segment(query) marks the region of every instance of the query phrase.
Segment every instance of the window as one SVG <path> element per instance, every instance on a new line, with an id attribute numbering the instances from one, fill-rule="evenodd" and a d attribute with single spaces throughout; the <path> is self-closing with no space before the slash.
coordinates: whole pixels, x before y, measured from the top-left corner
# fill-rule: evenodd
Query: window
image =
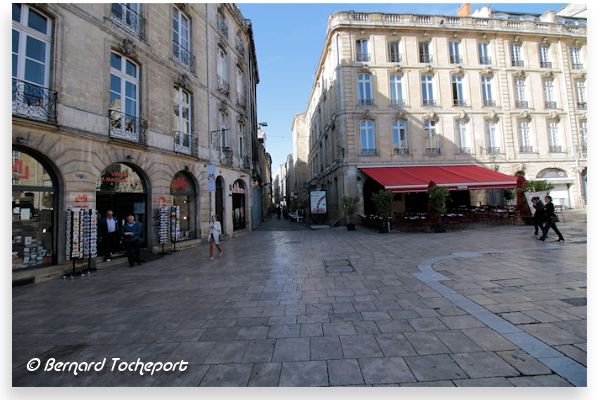
<path id="1" fill-rule="evenodd" d="M 440 139 L 437 133 L 437 125 L 435 121 L 429 120 L 425 120 L 424 123 L 425 139 L 425 143 L 426 153 L 430 155 L 440 155 Z"/>
<path id="2" fill-rule="evenodd" d="M 399 63 L 401 62 L 400 41 L 395 40 L 397 41 L 389 41 L 388 44 L 388 61 L 391 62 L 395 63 Z"/>
<path id="3" fill-rule="evenodd" d="M 515 90 L 516 108 L 527 108 L 528 104 L 526 92 L 526 84 L 524 78 L 515 78 Z"/>
<path id="4" fill-rule="evenodd" d="M 420 42 L 419 43 L 419 62 L 424 63 L 431 63 L 432 61 L 432 57 L 430 53 L 430 41 L 422 41 Z"/>
<path id="5" fill-rule="evenodd" d="M 525 120 L 518 120 L 518 131 L 519 137 L 520 153 L 533 153 L 533 148 L 531 143 L 530 126 L 529 121 Z"/>
<path id="6" fill-rule="evenodd" d="M 369 43 L 368 39 L 360 39 L 355 42 L 356 55 L 356 61 L 363 62 L 368 62 L 370 57 L 369 56 L 369 51 L 368 47 Z"/>
<path id="7" fill-rule="evenodd" d="M 584 80 L 576 80 L 575 85 L 576 83 L 576 87 L 577 107 L 578 109 L 583 110 L 587 109 L 586 85 Z"/>
<path id="8" fill-rule="evenodd" d="M 177 7 L 173 7 L 172 35 L 173 45 L 173 55 L 174 59 L 189 69 L 192 69 L 192 58 L 190 50 L 190 25 L 189 20 Z"/>
<path id="9" fill-rule="evenodd" d="M 236 80 L 237 94 L 237 104 L 242 106 L 245 105 L 244 84 L 243 73 L 242 69 L 238 67 L 237 70 Z"/>
<path id="10" fill-rule="evenodd" d="M 191 154 L 192 150 L 192 134 L 191 123 L 192 119 L 191 112 L 191 97 L 188 92 L 181 88 L 175 87 L 173 110 L 174 110 L 173 119 L 173 125 L 175 133 L 175 151 L 187 154 Z"/>
<path id="11" fill-rule="evenodd" d="M 449 43 L 449 47 L 450 63 L 453 64 L 460 64 L 462 63 L 462 59 L 461 55 L 460 48 L 461 43 L 458 41 L 450 41 Z"/>
<path id="12" fill-rule="evenodd" d="M 460 75 L 452 75 L 452 80 L 453 106 L 465 106 L 466 104 L 463 93 L 463 77 Z"/>
<path id="13" fill-rule="evenodd" d="M 435 102 L 433 90 L 433 77 L 430 75 L 421 75 L 422 97 L 424 107 L 425 106 L 431 106 L 435 105 Z"/>
<path id="14" fill-rule="evenodd" d="M 49 72 L 51 60 L 52 21 L 43 15 L 27 5 L 12 3 L 12 89 L 13 113 L 44 120 L 56 120 L 56 105 L 55 92 L 48 90 L 49 84 Z"/>
<path id="15" fill-rule="evenodd" d="M 396 106 L 403 106 L 405 105 L 403 97 L 403 91 L 402 76 L 398 75 L 392 75 L 390 78 L 390 93 L 391 105 Z"/>
<path id="16" fill-rule="evenodd" d="M 139 67 L 132 60 L 117 53 L 111 51 L 110 86 L 110 101 L 109 110 L 111 130 L 111 135 L 122 138 L 135 141 L 141 141 L 140 132 L 140 120 L 138 119 L 139 109 Z"/>
<path id="17" fill-rule="evenodd" d="M 551 79 L 543 79 L 544 94 L 545 108 L 548 109 L 556 109 L 557 107 L 554 91 L 554 81 Z"/>
<path id="18" fill-rule="evenodd" d="M 549 45 L 548 45 L 543 44 L 539 46 L 538 50 L 540 62 L 540 67 L 543 68 L 552 68 L 552 63 L 550 59 L 550 49 Z"/>
<path id="19" fill-rule="evenodd" d="M 218 46 L 217 71 L 217 78 L 218 90 L 225 94 L 229 94 L 229 85 L 228 72 L 227 55 L 225 50 Z"/>
<path id="20" fill-rule="evenodd" d="M 512 66 L 522 67 L 524 66 L 524 62 L 522 58 L 522 48 L 521 44 L 515 43 L 511 45 L 511 56 Z"/>
<path id="21" fill-rule="evenodd" d="M 358 85 L 359 105 L 373 105 L 372 91 L 371 78 L 371 74 L 358 74 Z"/>
<path id="22" fill-rule="evenodd" d="M 562 143 L 559 132 L 558 122 L 550 120 L 547 124 L 548 135 L 549 151 L 552 153 L 558 153 L 563 152 Z"/>
<path id="23" fill-rule="evenodd" d="M 580 139 L 581 147 L 582 151 L 587 151 L 587 121 L 586 119 L 582 119 L 581 121 L 580 119 L 580 127 L 579 131 L 580 135 Z"/>
<path id="24" fill-rule="evenodd" d="M 571 48 L 570 49 L 570 57 L 571 65 L 572 69 L 578 70 L 583 68 L 583 66 L 581 58 L 581 49 L 577 47 L 573 47 Z"/>
<path id="25" fill-rule="evenodd" d="M 112 13 L 112 19 L 121 26 L 137 35 L 141 35 L 142 33 L 143 19 L 140 10 L 140 4 L 136 3 L 112 3 L 111 9 Z"/>
<path id="26" fill-rule="evenodd" d="M 229 146 L 229 137 L 228 117 L 226 113 L 222 111 L 220 112 L 219 113 L 219 120 L 220 142 L 220 147 L 223 148 L 228 148 Z"/>
<path id="27" fill-rule="evenodd" d="M 406 126 L 407 126 L 406 120 L 401 119 L 399 120 L 393 120 L 392 125 L 393 138 L 394 152 L 397 154 L 408 154 L 408 139 Z"/>
<path id="28" fill-rule="evenodd" d="M 501 152 L 501 145 L 498 131 L 497 127 L 497 123 L 493 121 L 486 121 L 485 125 L 486 129 L 486 140 L 488 145 L 487 150 L 487 154 L 495 154 Z"/>
<path id="29" fill-rule="evenodd" d="M 489 44 L 485 42 L 479 42 L 478 46 L 479 63 L 482 65 L 491 65 L 491 58 L 489 55 Z"/>
<path id="30" fill-rule="evenodd" d="M 472 154 L 472 150 L 470 136 L 468 130 L 468 125 L 466 121 L 460 120 L 456 120 L 455 123 L 456 145 L 460 154 Z"/>
<path id="31" fill-rule="evenodd" d="M 495 107 L 495 102 L 493 99 L 492 80 L 492 76 L 481 76 L 482 95 L 483 105 L 485 107 Z"/>
<path id="32" fill-rule="evenodd" d="M 238 143 L 238 152 L 240 159 L 244 157 L 244 149 L 243 142 L 244 130 L 244 126 L 242 123 L 238 123 L 238 136 L 239 134 Z"/>
<path id="33" fill-rule="evenodd" d="M 361 152 L 362 155 L 370 155 L 368 156 L 376 155 L 375 135 L 374 130 L 374 120 L 361 120 L 360 123 Z"/>

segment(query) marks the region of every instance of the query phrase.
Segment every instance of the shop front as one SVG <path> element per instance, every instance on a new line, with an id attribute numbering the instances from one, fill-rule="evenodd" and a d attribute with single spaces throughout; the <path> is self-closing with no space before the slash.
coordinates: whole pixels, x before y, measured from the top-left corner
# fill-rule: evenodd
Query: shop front
<path id="1" fill-rule="evenodd" d="M 99 217 L 104 217 L 107 210 L 112 210 L 115 217 L 124 224 L 128 214 L 132 213 L 135 217 L 142 227 L 141 247 L 146 247 L 147 243 L 147 224 L 148 220 L 147 213 L 148 200 L 146 187 L 142 178 L 138 172 L 131 166 L 123 163 L 114 163 L 106 168 L 98 179 L 96 186 L 96 203 Z"/>
<path id="2" fill-rule="evenodd" d="M 195 226 L 196 214 L 196 192 L 195 185 L 191 177 L 186 172 L 180 171 L 174 177 L 171 183 L 170 189 L 170 193 L 173 199 L 173 205 L 180 207 L 180 240 L 196 239 L 196 230 Z"/>
<path id="3" fill-rule="evenodd" d="M 42 160 L 24 151 L 12 149 L 12 271 L 24 269 L 51 265 L 57 263 L 58 200 L 58 182 L 48 165 Z"/>
<path id="4" fill-rule="evenodd" d="M 231 190 L 232 194 L 233 230 L 238 230 L 246 228 L 245 198 L 245 185 L 243 181 L 239 180 L 234 182 Z"/>
<path id="5" fill-rule="evenodd" d="M 553 205 L 560 205 L 566 208 L 571 208 L 571 201 L 569 189 L 574 183 L 574 179 L 568 176 L 566 172 L 557 168 L 546 168 L 538 173 L 536 176 L 536 180 L 543 180 L 553 185 L 553 189 L 550 190 L 550 195 L 553 199 Z"/>
<path id="6" fill-rule="evenodd" d="M 224 218 L 224 205 L 223 198 L 224 190 L 223 192 L 224 183 L 224 179 L 220 176 L 216 177 L 215 204 L 215 214 L 218 221 L 220 221 L 224 234 L 226 229 L 226 224 Z"/>

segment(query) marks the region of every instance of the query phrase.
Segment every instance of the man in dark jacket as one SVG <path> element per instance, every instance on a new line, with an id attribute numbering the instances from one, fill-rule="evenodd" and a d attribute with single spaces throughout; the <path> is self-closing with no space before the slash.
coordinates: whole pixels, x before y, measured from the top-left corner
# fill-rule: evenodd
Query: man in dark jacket
<path id="1" fill-rule="evenodd" d="M 557 242 L 564 241 L 564 238 L 561 233 L 556 226 L 555 222 L 558 220 L 554 210 L 554 206 L 552 202 L 552 196 L 545 196 L 545 203 L 544 210 L 546 221 L 543 231 L 542 236 L 538 239 L 544 241 L 546 238 L 549 230 L 551 227 L 558 236 Z"/>
<path id="2" fill-rule="evenodd" d="M 111 261 L 112 253 L 118 250 L 119 239 L 121 235 L 121 227 L 119 222 L 113 215 L 113 210 L 107 210 L 105 218 L 101 219 L 98 229 L 100 239 L 103 252 L 103 261 Z"/>
<path id="3" fill-rule="evenodd" d="M 534 235 L 537 236 L 539 231 L 543 232 L 545 220 L 544 206 L 539 197 L 532 197 L 532 204 L 535 210 L 533 220 L 535 231 Z"/>
<path id="4" fill-rule="evenodd" d="M 135 219 L 134 215 L 128 214 L 127 221 L 123 227 L 123 240 L 127 255 L 130 267 L 133 267 L 135 261 L 139 265 L 141 265 L 140 254 L 140 243 L 141 227 L 139 223 Z"/>

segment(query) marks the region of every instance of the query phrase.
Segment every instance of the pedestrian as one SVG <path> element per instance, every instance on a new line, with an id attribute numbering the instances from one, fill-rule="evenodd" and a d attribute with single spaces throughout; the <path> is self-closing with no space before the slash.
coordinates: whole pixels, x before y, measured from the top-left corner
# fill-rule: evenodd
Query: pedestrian
<path id="1" fill-rule="evenodd" d="M 533 206 L 535 210 L 533 218 L 534 227 L 535 229 L 534 236 L 538 237 L 537 236 L 539 231 L 543 232 L 544 224 L 546 221 L 545 217 L 544 206 L 540 198 L 536 196 L 531 199 Z"/>
<path id="2" fill-rule="evenodd" d="M 123 227 L 122 231 L 123 233 L 123 241 L 130 267 L 133 267 L 135 261 L 139 265 L 141 265 L 140 254 L 140 242 L 141 228 L 140 224 L 136 221 L 133 214 L 129 214 L 127 217 L 127 221 Z"/>
<path id="3" fill-rule="evenodd" d="M 223 255 L 222 254 L 222 248 L 220 244 L 220 236 L 222 232 L 222 228 L 220 222 L 215 218 L 217 217 L 213 215 L 210 222 L 209 227 L 208 233 L 210 245 L 210 260 L 214 260 L 214 246 L 216 246 L 219 252 L 219 256 Z"/>
<path id="4" fill-rule="evenodd" d="M 552 202 L 552 196 L 545 196 L 544 200 L 546 204 L 543 209 L 544 211 L 546 222 L 542 234 L 542 236 L 538 239 L 544 241 L 546 238 L 549 230 L 551 227 L 558 236 L 557 242 L 564 241 L 564 238 L 561 233 L 556 226 L 556 222 L 558 222 L 558 218 L 554 210 L 554 206 Z"/>
<path id="5" fill-rule="evenodd" d="M 113 211 L 109 209 L 106 213 L 106 217 L 100 220 L 98 229 L 103 255 L 103 261 L 107 261 L 110 262 L 114 252 L 116 252 L 118 248 L 118 242 L 121 235 L 121 227 L 119 221 L 113 217 Z"/>

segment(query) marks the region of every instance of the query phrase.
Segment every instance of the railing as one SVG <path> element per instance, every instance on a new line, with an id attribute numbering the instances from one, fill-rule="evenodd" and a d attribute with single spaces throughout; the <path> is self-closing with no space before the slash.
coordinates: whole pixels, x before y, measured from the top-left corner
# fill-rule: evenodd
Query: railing
<path id="1" fill-rule="evenodd" d="M 229 94 L 229 82 L 222 77 L 221 76 L 217 76 L 217 87 L 218 91 L 226 95 L 227 97 Z"/>
<path id="2" fill-rule="evenodd" d="M 374 103 L 374 99 L 370 98 L 366 99 L 359 99 L 358 101 L 358 105 L 361 106 L 372 106 Z"/>
<path id="3" fill-rule="evenodd" d="M 436 100 L 432 99 L 423 99 L 422 104 L 424 106 L 436 106 Z"/>
<path id="4" fill-rule="evenodd" d="M 361 62 L 366 62 L 370 61 L 370 54 L 367 52 L 360 52 L 356 53 L 356 61 Z"/>
<path id="5" fill-rule="evenodd" d="M 193 157 L 198 157 L 198 138 L 191 133 L 187 133 L 178 131 L 174 131 L 174 152 L 189 155 Z"/>
<path id="6" fill-rule="evenodd" d="M 501 148 L 499 147 L 486 147 L 486 153 L 489 154 L 497 154 L 501 153 Z"/>
<path id="7" fill-rule="evenodd" d="M 194 65 L 195 59 L 190 50 L 182 46 L 176 42 L 173 42 L 173 56 L 175 60 L 190 70 L 192 70 Z"/>
<path id="8" fill-rule="evenodd" d="M 145 20 L 143 16 L 129 7 L 129 5 L 125 3 L 113 3 L 111 8 L 112 10 L 112 19 L 118 24 L 125 29 L 130 31 L 140 37 L 143 36 L 144 31 L 145 27 Z"/>
<path id="9" fill-rule="evenodd" d="M 496 101 L 491 99 L 483 99 L 483 106 L 486 107 L 496 107 Z"/>
<path id="10" fill-rule="evenodd" d="M 400 63 L 402 62 L 402 58 L 401 54 L 389 54 L 389 62 L 396 63 Z"/>
<path id="11" fill-rule="evenodd" d="M 581 63 L 572 63 L 571 66 L 572 69 L 575 70 L 579 70 L 583 69 L 583 64 Z"/>
<path id="12" fill-rule="evenodd" d="M 461 19 L 457 17 L 447 17 L 445 21 L 445 24 L 451 26 L 460 26 L 461 24 Z"/>
<path id="13" fill-rule="evenodd" d="M 473 26 L 478 27 L 488 27 L 490 24 L 490 20 L 488 19 L 473 18 L 472 20 Z"/>
<path id="14" fill-rule="evenodd" d="M 406 106 L 406 104 L 405 100 L 401 99 L 391 99 L 390 103 L 392 107 L 402 107 Z"/>
<path id="15" fill-rule="evenodd" d="M 577 108 L 580 110 L 586 110 L 587 108 L 587 102 L 577 102 Z"/>
<path id="16" fill-rule="evenodd" d="M 244 53 L 245 49 L 243 42 L 238 38 L 237 38 L 235 42 L 235 46 L 236 50 L 242 54 Z"/>
<path id="17" fill-rule="evenodd" d="M 233 166 L 233 151 L 231 147 L 222 147 L 221 150 L 221 155 L 220 160 L 221 164 L 229 166 Z"/>
<path id="18" fill-rule="evenodd" d="M 541 61 L 540 63 L 540 67 L 543 68 L 552 68 L 552 62 L 545 61 Z"/>
<path id="19" fill-rule="evenodd" d="M 524 67 L 524 60 L 517 60 L 513 59 L 512 61 L 511 59 L 511 65 L 514 67 Z"/>
<path id="20" fill-rule="evenodd" d="M 551 28 L 550 27 L 548 24 L 544 24 L 536 23 L 536 29 L 540 31 L 547 31 Z"/>
<path id="21" fill-rule="evenodd" d="M 364 156 L 376 156 L 377 154 L 377 153 L 376 149 L 361 149 L 361 155 Z"/>
<path id="22" fill-rule="evenodd" d="M 459 147 L 457 148 L 458 154 L 466 155 L 470 155 L 473 154 L 472 149 L 471 147 Z"/>
<path id="23" fill-rule="evenodd" d="M 148 124 L 146 120 L 114 110 L 109 110 L 109 136 L 112 138 L 121 139 L 142 144 L 146 144 L 146 139 L 145 135 Z"/>
<path id="24" fill-rule="evenodd" d="M 520 153 L 533 153 L 533 146 L 520 146 L 519 149 Z"/>
<path id="25" fill-rule="evenodd" d="M 217 19 L 216 24 L 218 29 L 220 33 L 227 37 L 228 35 L 228 27 L 226 22 L 223 16 L 218 16 Z"/>
<path id="26" fill-rule="evenodd" d="M 457 107 L 462 106 L 466 106 L 466 101 L 462 99 L 453 99 L 453 106 Z"/>
<path id="27" fill-rule="evenodd" d="M 369 14 L 367 13 L 352 13 L 352 17 L 354 21 L 369 21 Z"/>
<path id="28" fill-rule="evenodd" d="M 431 156 L 439 156 L 441 153 L 441 149 L 438 147 L 435 147 L 431 148 L 426 148 L 426 155 Z"/>
<path id="29" fill-rule="evenodd" d="M 394 154 L 399 155 L 408 155 L 409 153 L 409 148 L 406 146 L 402 146 L 404 147 L 398 147 L 394 148 Z"/>
<path id="30" fill-rule="evenodd" d="M 433 61 L 433 56 L 429 54 L 420 54 L 419 59 L 420 63 L 432 63 Z"/>
<path id="31" fill-rule="evenodd" d="M 528 108 L 528 101 L 517 100 L 516 102 L 515 100 L 515 107 L 518 108 Z"/>
<path id="32" fill-rule="evenodd" d="M 241 106 L 245 106 L 246 104 L 246 99 L 244 94 L 239 92 L 237 94 L 237 100 L 236 98 L 237 105 Z"/>
<path id="33" fill-rule="evenodd" d="M 479 59 L 479 63 L 482 65 L 491 65 L 492 63 L 491 57 L 487 56 L 480 56 Z"/>
<path id="34" fill-rule="evenodd" d="M 416 16 L 416 22 L 417 24 L 430 25 L 433 23 L 433 18 L 430 16 Z"/>
<path id="35" fill-rule="evenodd" d="M 562 146 L 549 146 L 549 152 L 552 153 L 560 153 L 564 152 Z"/>
<path id="36" fill-rule="evenodd" d="M 557 109 L 557 102 L 553 101 L 545 101 L 545 108 L 548 109 Z"/>
<path id="37" fill-rule="evenodd" d="M 57 116 L 56 108 L 57 100 L 57 92 L 40 86 L 13 78 L 12 81 L 12 114 L 27 118 L 52 122 L 57 122 Z"/>
<path id="38" fill-rule="evenodd" d="M 463 62 L 463 60 L 461 56 L 450 56 L 450 63 L 453 64 L 462 64 Z"/>

